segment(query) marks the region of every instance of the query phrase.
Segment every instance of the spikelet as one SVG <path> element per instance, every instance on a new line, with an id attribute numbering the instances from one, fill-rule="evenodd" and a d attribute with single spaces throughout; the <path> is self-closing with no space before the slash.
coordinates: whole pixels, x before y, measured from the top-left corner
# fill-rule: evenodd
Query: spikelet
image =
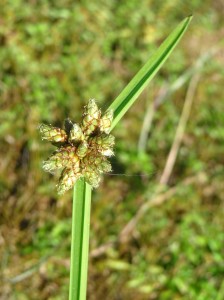
<path id="1" fill-rule="evenodd" d="M 87 142 L 85 141 L 84 141 L 80 143 L 78 147 L 76 152 L 79 158 L 81 158 L 85 157 L 88 151 L 89 146 Z"/>
<path id="2" fill-rule="evenodd" d="M 75 168 L 69 168 L 71 169 L 65 168 L 63 171 L 59 180 L 57 187 L 58 194 L 62 194 L 73 187 L 77 180 L 81 177 L 81 173 L 79 172 L 79 168 L 77 167 Z"/>
<path id="3" fill-rule="evenodd" d="M 81 128 L 78 124 L 74 124 L 71 129 L 69 135 L 69 141 L 72 142 L 80 142 L 84 140 L 84 138 L 85 138 Z"/>
<path id="4" fill-rule="evenodd" d="M 62 147 L 52 155 L 48 158 L 48 160 L 43 162 L 43 169 L 48 172 L 51 172 L 65 167 L 69 167 L 74 164 L 79 163 L 79 158 L 76 153 L 76 147 L 68 146 L 66 147 Z"/>
<path id="5" fill-rule="evenodd" d="M 98 167 L 99 172 L 102 173 L 108 173 L 112 171 L 112 168 L 110 163 L 105 157 L 104 159 Z"/>
<path id="6" fill-rule="evenodd" d="M 87 183 L 89 183 L 91 186 L 95 188 L 99 186 L 99 183 L 101 179 L 100 173 L 98 169 L 99 162 L 97 159 L 96 155 L 92 154 L 85 157 L 82 161 L 81 168 L 82 168 L 82 172 Z"/>
<path id="7" fill-rule="evenodd" d="M 82 124 L 82 129 L 84 133 L 84 134 L 88 136 L 94 132 L 99 125 L 100 115 L 101 117 L 101 112 L 96 103 L 94 99 L 90 99 L 88 104 L 84 107 L 83 117 Z"/>
<path id="8" fill-rule="evenodd" d="M 82 172 L 84 176 L 86 181 L 95 188 L 98 187 L 101 180 L 101 174 L 105 172 L 110 172 L 111 170 L 111 166 L 110 162 L 106 159 L 106 157 L 97 152 L 92 151 L 82 160 L 81 165 Z"/>
<path id="9" fill-rule="evenodd" d="M 99 125 L 100 131 L 105 133 L 108 134 L 110 133 L 110 130 L 113 118 L 113 111 L 114 110 L 111 109 L 107 110 L 105 114 L 102 117 L 99 122 Z"/>
<path id="10" fill-rule="evenodd" d="M 94 171 L 90 168 L 89 168 L 85 170 L 84 175 L 85 181 L 93 187 L 93 188 L 97 188 L 98 187 L 101 180 L 101 176 L 98 174 L 99 173 Z"/>
<path id="11" fill-rule="evenodd" d="M 65 131 L 59 128 L 51 126 L 51 125 L 42 124 L 39 126 L 39 130 L 41 134 L 42 139 L 44 140 L 44 139 L 51 142 L 64 142 L 67 140 L 67 136 Z"/>
<path id="12" fill-rule="evenodd" d="M 109 157 L 113 155 L 114 154 L 112 150 L 113 147 L 115 142 L 114 136 L 110 135 L 108 135 L 104 133 L 105 134 L 103 134 L 90 138 L 90 143 L 91 147 L 97 149 L 97 151 L 101 153 L 101 154 Z"/>

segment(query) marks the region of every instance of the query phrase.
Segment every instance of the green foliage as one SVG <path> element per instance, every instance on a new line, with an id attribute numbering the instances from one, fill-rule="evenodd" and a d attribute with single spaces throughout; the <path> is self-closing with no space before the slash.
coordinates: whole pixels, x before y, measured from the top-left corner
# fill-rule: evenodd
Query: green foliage
<path id="1" fill-rule="evenodd" d="M 189 30 L 175 51 L 175 57 L 168 60 L 155 79 L 114 131 L 118 144 L 115 150 L 116 156 L 113 162 L 113 173 L 129 175 L 105 176 L 103 184 L 93 196 L 90 239 L 91 251 L 105 244 L 116 242 L 101 255 L 90 257 L 88 296 L 90 300 L 100 299 L 111 300 L 120 298 L 133 300 L 172 299 L 222 300 L 224 296 L 223 279 L 223 202 L 224 198 L 223 179 L 224 150 L 223 137 L 224 119 L 223 84 L 223 57 L 219 51 L 211 57 L 203 67 L 190 117 L 170 181 L 168 189 L 173 187 L 177 190 L 162 205 L 150 209 L 139 222 L 127 243 L 117 243 L 118 236 L 126 223 L 134 216 L 141 205 L 151 198 L 157 186 L 167 158 L 182 110 L 189 80 L 170 95 L 156 110 L 144 153 L 139 157 L 137 146 L 147 106 L 161 93 L 160 89 L 170 85 L 192 67 L 199 57 L 214 47 L 219 48 L 223 43 L 223 28 L 222 5 L 220 1 L 135 1 L 91 1 L 87 3 L 64 1 L 2 1 L 0 13 L 0 134 L 1 140 L 0 157 L 0 250 L 1 258 L 0 299 L 66 299 L 68 292 L 69 257 L 70 253 L 71 195 L 66 195 L 59 200 L 55 194 L 55 184 L 51 175 L 43 174 L 41 164 L 51 147 L 39 141 L 37 125 L 44 122 L 60 127 L 66 116 L 78 121 L 83 105 L 93 96 L 105 110 L 175 26 L 187 15 L 194 13 L 194 19 Z M 192 176 L 197 176 L 195 182 L 187 185 L 182 182 Z M 149 177 L 133 176 L 148 172 Z"/>

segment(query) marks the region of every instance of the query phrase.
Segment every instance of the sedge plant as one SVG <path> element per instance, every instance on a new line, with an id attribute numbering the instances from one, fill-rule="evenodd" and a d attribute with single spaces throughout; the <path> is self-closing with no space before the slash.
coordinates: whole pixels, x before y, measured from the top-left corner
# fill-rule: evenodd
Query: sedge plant
<path id="1" fill-rule="evenodd" d="M 91 200 L 92 188 L 98 187 L 103 173 L 111 171 L 111 165 L 108 158 L 113 155 L 114 138 L 111 134 L 111 130 L 115 127 L 124 115 L 133 104 L 146 86 L 155 75 L 172 52 L 180 40 L 187 28 L 192 18 L 190 15 L 180 23 L 145 64 L 108 108 L 104 114 L 102 114 L 94 99 L 89 100 L 88 104 L 84 108 L 81 123 L 74 123 L 68 119 L 65 120 L 64 128 L 62 129 L 49 125 L 41 124 L 39 128 L 42 138 L 50 142 L 58 148 L 43 164 L 44 171 L 53 172 L 57 170 L 62 170 L 60 178 L 57 186 L 58 193 L 61 194 L 74 187 L 73 198 L 72 223 L 71 254 L 70 277 L 69 300 L 86 300 L 88 260 L 90 217 Z"/>

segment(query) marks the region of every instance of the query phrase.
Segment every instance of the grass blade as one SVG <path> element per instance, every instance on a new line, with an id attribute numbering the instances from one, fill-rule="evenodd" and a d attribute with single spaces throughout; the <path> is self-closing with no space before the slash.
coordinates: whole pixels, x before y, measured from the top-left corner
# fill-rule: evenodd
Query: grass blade
<path id="1" fill-rule="evenodd" d="M 69 300 L 82 300 L 86 299 L 87 274 L 88 266 L 88 260 L 89 238 L 90 217 L 91 199 L 91 187 L 89 184 L 85 183 L 84 179 L 79 179 L 74 188 L 73 201 L 72 224 L 71 257 L 70 278 Z"/>
<path id="2" fill-rule="evenodd" d="M 113 109 L 114 113 L 114 119 L 112 124 L 111 129 L 112 130 L 134 102 L 149 82 L 152 79 L 162 66 L 180 40 L 187 28 L 193 16 L 189 16 L 180 23 L 168 37 L 161 45 L 157 51 L 146 63 L 134 77 L 114 101 L 108 109 Z"/>

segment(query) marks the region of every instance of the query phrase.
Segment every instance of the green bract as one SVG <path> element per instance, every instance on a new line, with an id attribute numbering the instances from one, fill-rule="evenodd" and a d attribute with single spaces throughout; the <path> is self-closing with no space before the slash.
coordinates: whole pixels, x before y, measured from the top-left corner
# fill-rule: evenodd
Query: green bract
<path id="1" fill-rule="evenodd" d="M 49 125 L 41 124 L 39 128 L 42 138 L 47 140 L 58 146 L 58 150 L 53 153 L 43 164 L 43 169 L 48 172 L 53 172 L 62 169 L 61 175 L 57 187 L 58 193 L 62 194 L 73 187 L 76 182 L 80 177 L 84 177 L 87 183 L 94 187 L 98 187 L 103 172 L 111 172 L 111 165 L 107 158 L 113 155 L 114 137 L 109 132 L 113 118 L 113 114 L 112 110 L 107 111 L 101 118 L 101 112 L 94 99 L 91 99 L 84 109 L 82 121 L 80 124 L 74 124 L 67 118 L 65 122 L 65 130 Z"/>

